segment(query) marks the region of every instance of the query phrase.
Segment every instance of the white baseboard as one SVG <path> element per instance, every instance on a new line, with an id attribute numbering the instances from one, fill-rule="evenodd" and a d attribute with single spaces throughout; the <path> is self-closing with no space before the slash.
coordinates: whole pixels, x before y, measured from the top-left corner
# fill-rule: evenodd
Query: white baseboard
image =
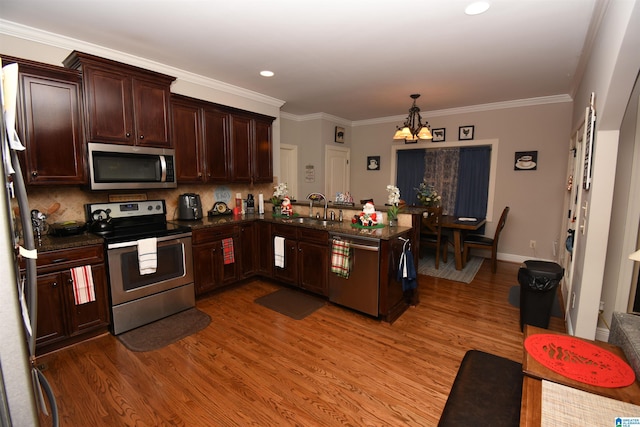
<path id="1" fill-rule="evenodd" d="M 597 327 L 596 329 L 596 333 L 595 340 L 604 342 L 608 342 L 609 332 L 610 332 L 608 328 L 604 327 Z"/>

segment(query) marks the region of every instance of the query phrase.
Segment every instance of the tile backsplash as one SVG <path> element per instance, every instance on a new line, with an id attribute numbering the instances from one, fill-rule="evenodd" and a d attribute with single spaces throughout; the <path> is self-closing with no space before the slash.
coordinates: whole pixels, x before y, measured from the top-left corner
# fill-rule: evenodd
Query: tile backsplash
<path id="1" fill-rule="evenodd" d="M 145 194 L 148 200 L 164 199 L 167 207 L 167 220 L 176 219 L 177 213 L 178 195 L 185 193 L 199 193 L 203 206 L 204 215 L 210 209 L 215 201 L 224 201 L 233 205 L 236 193 L 241 193 L 244 200 L 249 192 L 253 194 L 257 204 L 258 193 L 263 193 L 265 201 L 271 197 L 274 184 L 268 183 L 267 184 L 243 185 L 238 184 L 222 185 L 181 185 L 174 189 L 122 192 L 91 191 L 77 187 L 58 186 L 54 187 L 28 187 L 27 192 L 30 210 L 36 209 L 47 214 L 47 223 L 51 223 L 73 220 L 85 221 L 84 205 L 90 203 L 107 202 L 110 194 L 116 194 L 120 196 Z M 216 194 L 230 197 L 230 200 L 216 200 Z M 14 210 L 17 209 L 17 201 L 13 201 Z"/>

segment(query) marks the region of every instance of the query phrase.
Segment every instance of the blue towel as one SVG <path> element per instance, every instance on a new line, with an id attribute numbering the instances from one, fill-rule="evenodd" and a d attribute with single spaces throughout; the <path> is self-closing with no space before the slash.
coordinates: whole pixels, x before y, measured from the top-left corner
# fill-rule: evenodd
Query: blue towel
<path id="1" fill-rule="evenodd" d="M 398 271 L 398 280 L 402 282 L 402 287 L 403 291 L 411 290 L 417 288 L 417 282 L 416 280 L 417 276 L 412 253 L 410 249 L 406 249 L 401 255 L 400 260 Z"/>

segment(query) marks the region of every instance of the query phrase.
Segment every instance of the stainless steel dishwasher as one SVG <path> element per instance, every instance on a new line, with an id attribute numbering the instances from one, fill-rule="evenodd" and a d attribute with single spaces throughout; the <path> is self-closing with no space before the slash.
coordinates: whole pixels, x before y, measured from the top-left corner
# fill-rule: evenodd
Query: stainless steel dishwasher
<path id="1" fill-rule="evenodd" d="M 329 301 L 377 317 L 379 313 L 379 279 L 380 245 L 379 239 L 363 237 L 358 237 L 346 234 L 332 233 L 330 237 L 330 245 L 336 239 L 348 242 L 350 247 L 350 272 L 347 279 L 330 272 L 329 285 Z"/>

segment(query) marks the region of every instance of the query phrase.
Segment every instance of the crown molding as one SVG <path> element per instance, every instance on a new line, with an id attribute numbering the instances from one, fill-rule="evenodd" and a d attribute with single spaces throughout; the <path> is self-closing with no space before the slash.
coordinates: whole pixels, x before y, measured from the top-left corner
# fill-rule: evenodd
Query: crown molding
<path id="1" fill-rule="evenodd" d="M 324 120 L 333 122 L 347 126 L 352 126 L 352 121 L 342 118 L 325 113 L 316 113 L 304 115 L 297 115 L 281 111 L 280 113 L 280 117 L 286 119 L 299 122 L 315 120 Z"/>
<path id="2" fill-rule="evenodd" d="M 11 36 L 67 50 L 79 50 L 146 69 L 173 76 L 183 81 L 203 86 L 245 98 L 279 108 L 284 105 L 285 101 L 213 79 L 143 58 L 76 39 L 49 32 L 0 19 L 0 34 Z"/>

